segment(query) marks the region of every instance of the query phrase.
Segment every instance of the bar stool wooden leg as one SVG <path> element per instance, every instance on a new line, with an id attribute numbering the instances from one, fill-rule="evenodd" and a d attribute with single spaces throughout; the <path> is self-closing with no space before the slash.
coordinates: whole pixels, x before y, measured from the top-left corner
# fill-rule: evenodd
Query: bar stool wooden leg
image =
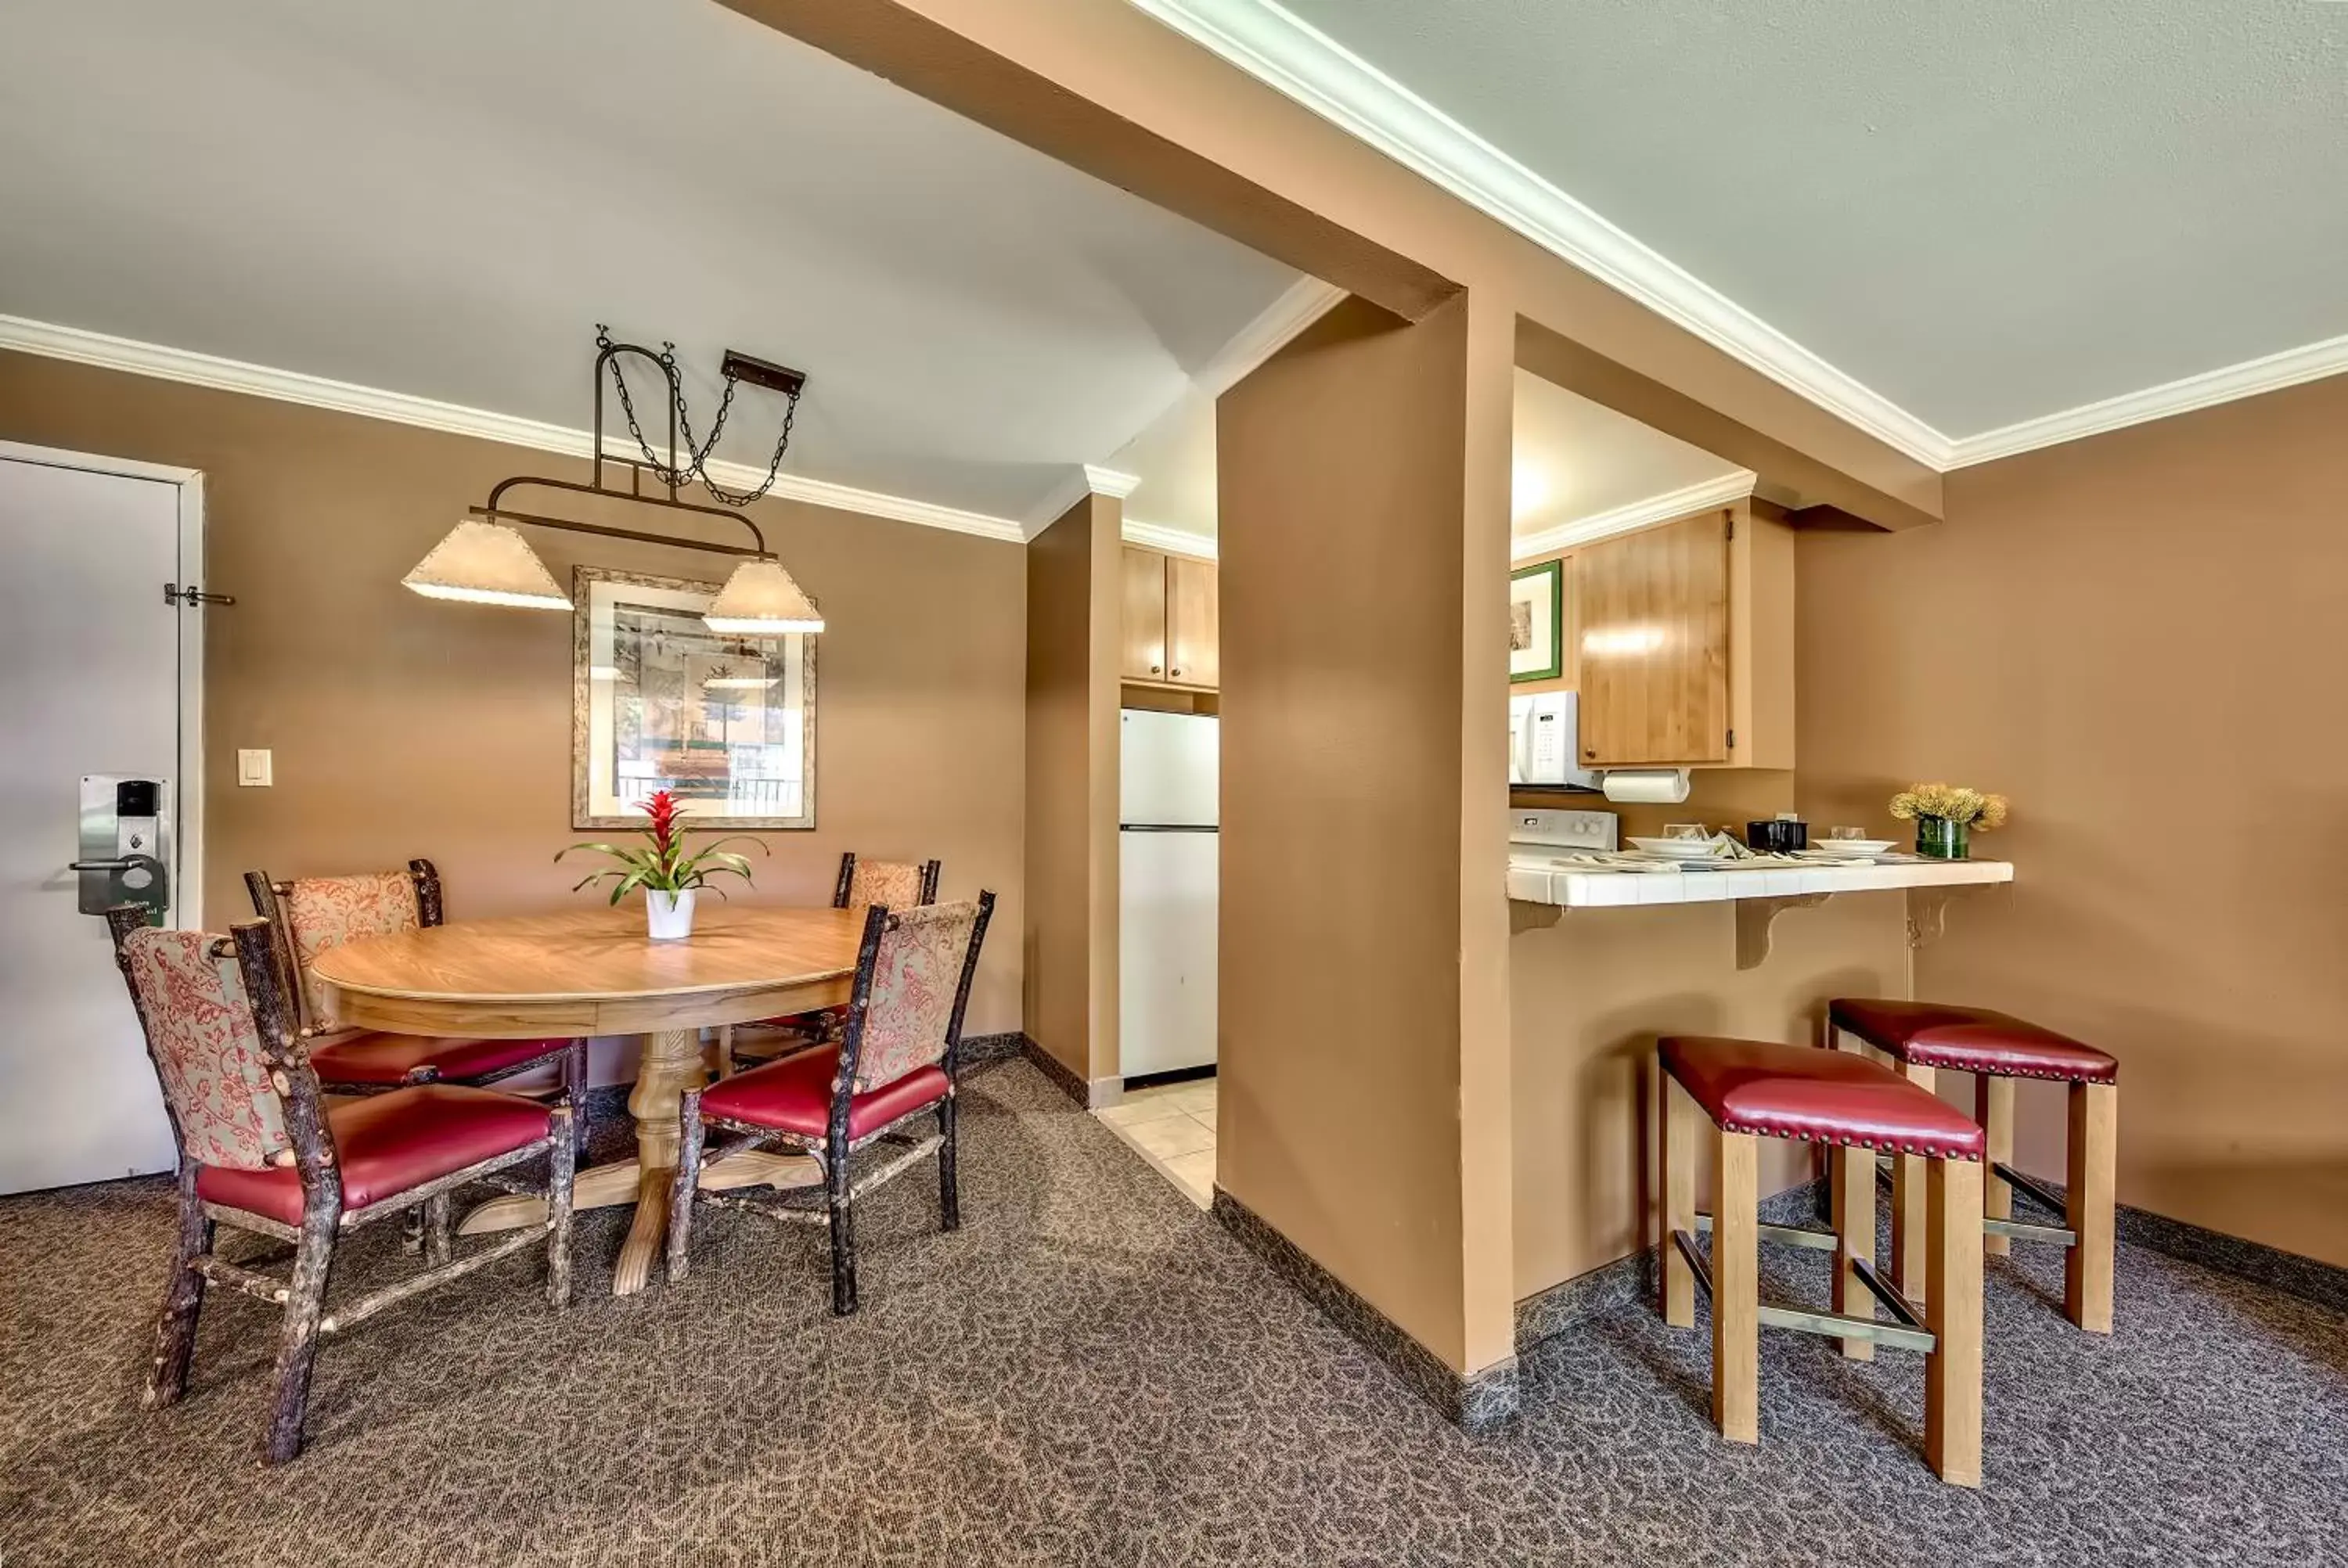
<path id="1" fill-rule="evenodd" d="M 1982 1201 L 1983 1164 L 1969 1160 L 1930 1161 L 1928 1210 L 1929 1236 L 1924 1317 L 1935 1337 L 1935 1348 L 1927 1356 L 1926 1446 L 1928 1461 L 1946 1483 L 1979 1487 L 1982 1458 L 1983 1329 Z"/>
<path id="2" fill-rule="evenodd" d="M 1853 1261 L 1873 1263 L 1876 1239 L 1876 1155 L 1871 1149 L 1842 1145 L 1829 1152 L 1834 1197 L 1834 1226 L 1838 1238 L 1832 1306 L 1838 1314 L 1872 1319 L 1876 1315 L 1876 1300 L 1853 1266 Z M 1844 1357 L 1855 1360 L 1872 1360 L 1876 1351 L 1872 1339 L 1847 1338 L 1840 1341 Z"/>
<path id="3" fill-rule="evenodd" d="M 1725 1440 L 1757 1443 L 1758 1254 L 1757 1139 L 1754 1134 L 1722 1132 L 1717 1136 L 1713 1187 L 1713 1240 L 1711 1248 L 1713 1340 L 1712 1398 L 1715 1422 Z"/>
<path id="4" fill-rule="evenodd" d="M 1891 1275 L 1894 1285 L 1912 1301 L 1921 1299 L 1926 1285 L 1926 1167 L 1931 1162 L 1918 1156 L 1900 1154 L 1894 1161 Z M 1936 1071 L 1931 1067 L 1910 1065 L 1899 1069 L 1910 1081 L 1929 1092 L 1936 1091 Z"/>
<path id="5" fill-rule="evenodd" d="M 2083 1331 L 2111 1333 L 2116 1214 L 2116 1084 L 2073 1082 L 2069 1088 L 2066 1225 L 2076 1236 L 2065 1264 L 2065 1307 L 2071 1321 Z"/>
<path id="6" fill-rule="evenodd" d="M 2013 1164 L 2014 1081 L 2011 1079 L 1986 1073 L 1975 1074 L 1975 1119 L 1986 1132 L 1983 1196 L 1984 1217 L 2003 1220 L 2012 1218 L 2012 1189 L 1995 1172 L 1994 1164 Z M 1993 1255 L 2009 1255 L 2011 1249 L 2010 1237 L 1993 1235 L 1984 1236 L 1986 1252 Z"/>
<path id="7" fill-rule="evenodd" d="M 1679 1327 L 1694 1327 L 1694 1272 L 1673 1240 L 1675 1231 L 1696 1234 L 1694 1159 L 1698 1108 L 1668 1072 L 1658 1073 L 1661 1132 L 1658 1179 L 1662 1195 L 1660 1233 L 1659 1307 L 1667 1324 Z"/>

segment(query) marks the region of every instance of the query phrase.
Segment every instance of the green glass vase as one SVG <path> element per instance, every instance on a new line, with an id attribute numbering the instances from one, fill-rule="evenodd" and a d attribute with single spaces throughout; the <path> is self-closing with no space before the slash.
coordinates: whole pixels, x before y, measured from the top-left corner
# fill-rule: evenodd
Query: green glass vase
<path id="1" fill-rule="evenodd" d="M 1948 818 L 1929 815 L 1917 818 L 1916 853 L 1922 856 L 1952 860 L 1967 858 L 1969 852 L 1969 825 Z"/>

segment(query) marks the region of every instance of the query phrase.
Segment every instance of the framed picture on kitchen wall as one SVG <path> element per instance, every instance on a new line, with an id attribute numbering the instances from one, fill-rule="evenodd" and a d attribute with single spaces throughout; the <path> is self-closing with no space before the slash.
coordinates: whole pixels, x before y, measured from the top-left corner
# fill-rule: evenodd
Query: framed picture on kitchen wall
<path id="1" fill-rule="evenodd" d="M 808 634 L 755 639 L 714 632 L 702 619 L 721 585 L 582 567 L 574 568 L 573 826 L 581 830 L 641 826 L 639 803 L 664 788 L 675 794 L 690 815 L 714 828 L 811 829 L 815 826 L 816 646 Z"/>
<path id="2" fill-rule="evenodd" d="M 1512 682 L 1557 678 L 1562 671 L 1562 560 L 1553 560 L 1514 571 L 1511 575 L 1509 603 L 1509 672 Z"/>

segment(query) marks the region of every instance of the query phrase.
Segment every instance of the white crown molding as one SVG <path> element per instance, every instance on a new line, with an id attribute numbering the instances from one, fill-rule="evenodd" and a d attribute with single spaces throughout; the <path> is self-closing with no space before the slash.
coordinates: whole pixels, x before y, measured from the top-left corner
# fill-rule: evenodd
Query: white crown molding
<path id="1" fill-rule="evenodd" d="M 1216 537 L 1128 518 L 1122 526 L 1122 537 L 1126 542 L 1154 549 L 1210 560 L 1219 559 L 1219 542 Z"/>
<path id="2" fill-rule="evenodd" d="M 1949 468 L 1968 466 L 2348 372 L 2348 336 L 2340 336 L 1966 437 L 1955 442 Z"/>
<path id="3" fill-rule="evenodd" d="M 1087 464 L 1082 466 L 1082 473 L 1086 489 L 1091 493 L 1103 495 L 1120 499 L 1130 497 L 1142 482 L 1140 477 L 1098 465 Z"/>
<path id="4" fill-rule="evenodd" d="M 1643 243 L 1314 27 L 1269 0 L 1130 0 L 1131 4 L 1469 204 L 1767 376 L 1928 466 L 1945 468 L 1952 444 L 1949 437 L 1832 365 Z"/>
<path id="5" fill-rule="evenodd" d="M 0 314 L 0 348 L 230 392 L 240 393 L 585 459 L 595 449 L 592 432 L 79 329 Z M 1026 538 L 1016 521 L 914 499 L 850 487 L 790 473 L 778 476 L 771 495 L 808 504 L 1012 542 Z M 728 487 L 752 487 L 765 477 L 765 469 L 720 460 L 710 465 L 711 476 Z"/>
<path id="6" fill-rule="evenodd" d="M 1102 495 L 1123 500 L 1143 483 L 1139 477 L 1094 464 L 1080 465 L 1030 513 L 1020 536 L 1030 543 L 1087 495 Z"/>
<path id="7" fill-rule="evenodd" d="M 1600 513 L 1592 514 L 1511 540 L 1511 562 L 1526 560 L 1702 510 L 1729 506 L 1752 495 L 1757 477 L 1749 471 L 1739 471 L 1718 479 L 1703 482 Z"/>
<path id="8" fill-rule="evenodd" d="M 1219 398 L 1347 296 L 1346 291 L 1308 274 L 1300 278 L 1231 339 L 1218 354 L 1191 376 L 1189 391 L 1211 399 Z"/>

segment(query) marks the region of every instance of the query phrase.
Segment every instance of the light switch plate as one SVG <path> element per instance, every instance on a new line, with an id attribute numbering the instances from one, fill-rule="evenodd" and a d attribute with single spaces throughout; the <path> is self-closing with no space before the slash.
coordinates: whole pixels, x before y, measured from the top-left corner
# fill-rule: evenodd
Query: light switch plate
<path id="1" fill-rule="evenodd" d="M 273 753 L 267 749 L 240 749 L 237 753 L 237 782 L 242 786 L 267 787 L 273 785 Z"/>

